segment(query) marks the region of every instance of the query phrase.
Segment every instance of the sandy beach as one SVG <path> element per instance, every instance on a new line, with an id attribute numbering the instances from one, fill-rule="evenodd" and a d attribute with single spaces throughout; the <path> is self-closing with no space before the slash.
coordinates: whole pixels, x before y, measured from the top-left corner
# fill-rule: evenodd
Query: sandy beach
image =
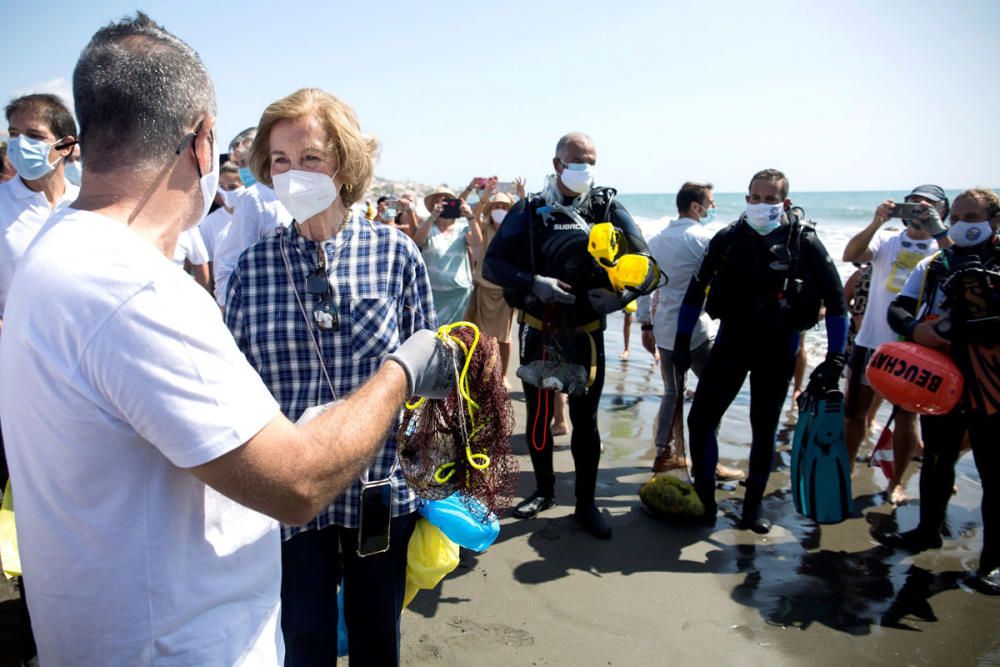
<path id="1" fill-rule="evenodd" d="M 894 521 L 904 529 L 917 524 L 916 500 L 894 511 L 879 492 L 886 486 L 879 472 L 859 464 L 854 480 L 857 516 L 839 525 L 820 527 L 793 512 L 789 490 L 788 455 L 792 425 L 784 423 L 764 506 L 776 525 L 767 537 L 736 529 L 743 489 L 733 484 L 718 492 L 721 516 L 714 530 L 671 526 L 644 513 L 636 491 L 649 477 L 653 457 L 652 428 L 661 386 L 658 371 L 640 344 L 638 327 L 633 327 L 631 361 L 616 358 L 622 348 L 621 315 L 614 315 L 606 333 L 608 361 L 600 424 L 605 447 L 598 483 L 598 504 L 610 513 L 614 539 L 603 542 L 577 530 L 573 518 L 573 472 L 568 435 L 556 438 L 557 506 L 528 522 L 504 517 L 498 541 L 484 554 L 463 551 L 460 565 L 436 590 L 420 592 L 402 617 L 404 665 L 793 665 L 1000 665 L 1000 617 L 996 600 L 971 591 L 961 580 L 976 565 L 981 544 L 980 487 L 970 454 L 959 460 L 958 491 L 949 508 L 950 537 L 942 550 L 911 556 L 881 547 L 869 535 L 869 527 Z M 719 440 L 722 461 L 745 470 L 749 441 L 746 395 L 741 393 L 725 418 Z M 9 581 L 0 586 L 0 667 L 16 664 L 15 587 Z M 522 465 L 520 498 L 534 489 L 524 435 L 525 406 L 519 389 L 512 394 L 518 421 L 513 444 Z M 906 488 L 912 499 L 918 497 L 916 463 Z"/>
<path id="2" fill-rule="evenodd" d="M 917 524 L 917 500 L 894 511 L 880 493 L 886 486 L 880 472 L 859 464 L 854 480 L 857 516 L 839 525 L 821 527 L 793 512 L 787 467 L 792 426 L 784 426 L 764 505 L 776 525 L 767 537 L 737 529 L 743 488 L 732 485 L 718 492 L 721 516 L 714 529 L 673 527 L 642 512 L 636 491 L 651 476 L 653 422 L 661 387 L 658 372 L 633 326 L 631 361 L 616 359 L 622 348 L 621 315 L 610 319 L 606 341 L 608 368 L 600 419 L 604 449 L 598 483 L 598 505 L 609 511 L 614 539 L 601 542 L 578 530 L 571 516 L 573 508 L 573 469 L 568 436 L 556 438 L 557 506 L 532 520 L 503 519 L 499 540 L 483 555 L 463 551 L 460 566 L 433 591 L 421 591 L 403 616 L 403 665 L 641 665 L 664 664 L 815 665 L 1000 665 L 1000 617 L 996 600 L 969 590 L 961 579 L 976 565 L 981 544 L 980 487 L 970 454 L 959 460 L 958 492 L 949 507 L 948 522 L 952 536 L 941 550 L 912 556 L 882 547 L 869 536 L 869 527 L 895 521 L 904 530 Z M 750 437 L 745 394 L 741 394 L 725 418 L 719 440 L 724 463 L 745 469 Z M 512 393 L 518 420 L 513 449 L 521 456 L 520 498 L 534 490 L 525 440 L 523 395 Z M 906 488 L 911 498 L 918 498 L 916 463 Z"/>

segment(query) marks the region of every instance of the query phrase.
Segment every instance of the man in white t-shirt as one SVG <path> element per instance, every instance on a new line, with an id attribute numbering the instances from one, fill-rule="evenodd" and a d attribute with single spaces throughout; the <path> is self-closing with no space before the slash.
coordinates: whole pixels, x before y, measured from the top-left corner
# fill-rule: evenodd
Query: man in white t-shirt
<path id="1" fill-rule="evenodd" d="M 243 131 L 232 140 L 229 147 L 230 160 L 238 166 L 240 175 L 246 188 L 235 200 L 231 222 L 227 234 L 218 242 L 213 259 L 213 272 L 215 283 L 215 295 L 218 305 L 224 308 L 230 276 L 240 256 L 247 249 L 259 241 L 272 235 L 279 225 L 288 226 L 292 221 L 292 216 L 279 201 L 273 189 L 252 179 L 246 163 L 250 147 L 256 135 L 256 126 Z"/>
<path id="2" fill-rule="evenodd" d="M 878 207 L 871 223 L 849 241 L 843 255 L 844 261 L 861 263 L 872 262 L 872 272 L 868 302 L 849 363 L 845 410 L 845 436 L 849 459 L 854 461 L 866 432 L 867 415 L 876 395 L 865 378 L 865 369 L 872 352 L 883 343 L 898 340 L 898 336 L 890 328 L 887 317 L 889 305 L 902 289 L 909 275 L 921 260 L 950 244 L 941 220 L 947 217 L 949 205 L 943 189 L 935 185 L 923 185 L 914 189 L 904 200 L 907 204 L 928 203 L 936 213 L 936 223 L 928 224 L 924 218 L 907 218 L 904 208 L 898 207 L 893 200 L 888 200 Z M 898 505 L 907 499 L 901 479 L 919 444 L 916 415 L 896 407 L 895 412 L 893 438 L 894 476 L 889 482 L 887 493 L 891 502 Z M 879 229 L 893 218 L 901 218 L 904 231 Z"/>
<path id="3" fill-rule="evenodd" d="M 0 323 L 4 315 L 6 298 L 16 265 L 32 240 L 50 216 L 76 199 L 80 189 L 66 180 L 64 160 L 72 151 L 76 143 L 77 128 L 70 111 L 57 96 L 49 94 L 32 94 L 15 99 L 5 107 L 9 136 L 8 155 L 18 172 L 17 176 L 0 185 Z"/>
<path id="4" fill-rule="evenodd" d="M 453 359 L 432 331 L 420 331 L 389 356 L 370 382 L 302 427 L 290 424 L 232 339 L 212 299 L 170 262 L 178 235 L 203 217 L 217 189 L 214 85 L 195 51 L 142 14 L 99 29 L 81 55 L 72 79 L 87 171 L 78 200 L 47 223 L 23 259 L 9 291 L 9 326 L 0 338 L 0 407 L 17 505 L 19 547 L 41 665 L 279 665 L 284 658 L 279 619 L 280 556 L 277 519 L 294 525 L 306 522 L 355 480 L 384 442 L 384 434 L 409 394 L 443 397 L 451 391 Z"/>

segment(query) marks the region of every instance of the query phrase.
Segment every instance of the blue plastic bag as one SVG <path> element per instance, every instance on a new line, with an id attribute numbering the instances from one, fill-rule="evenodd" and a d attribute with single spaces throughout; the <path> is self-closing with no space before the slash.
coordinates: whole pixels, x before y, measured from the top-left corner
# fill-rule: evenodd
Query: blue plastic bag
<path id="1" fill-rule="evenodd" d="M 487 510 L 479 501 L 465 497 L 458 492 L 444 499 L 427 501 L 420 504 L 419 513 L 438 528 L 451 540 L 462 547 L 478 552 L 485 551 L 496 539 L 499 533 L 499 523 L 497 517 L 490 512 L 484 523 L 479 517 L 487 517 Z M 471 511 L 466 503 L 471 504 L 475 509 Z"/>

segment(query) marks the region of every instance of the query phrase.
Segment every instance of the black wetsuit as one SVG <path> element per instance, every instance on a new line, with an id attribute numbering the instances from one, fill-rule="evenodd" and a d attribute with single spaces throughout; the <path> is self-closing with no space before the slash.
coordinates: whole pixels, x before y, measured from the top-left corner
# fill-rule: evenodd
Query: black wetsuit
<path id="1" fill-rule="evenodd" d="M 597 418 L 605 371 L 603 334 L 606 319 L 591 308 L 587 295 L 589 289 L 610 287 L 607 272 L 597 266 L 588 251 L 588 231 L 563 213 L 549 209 L 539 196 L 518 203 L 509 212 L 487 250 L 483 266 L 484 277 L 525 299 L 519 332 L 521 365 L 541 359 L 546 347 L 556 342 L 568 362 L 578 364 L 589 370 L 593 379 L 584 395 L 568 396 L 569 417 L 572 423 L 571 449 L 575 464 L 577 504 L 593 503 L 601 444 Z M 523 382 L 527 408 L 527 438 L 538 491 L 545 496 L 554 496 L 554 480 L 551 423 L 555 408 L 553 393 Z M 604 211 L 579 210 L 580 216 L 587 224 L 609 221 L 622 232 L 631 252 L 650 253 L 641 233 L 627 210 L 613 200 L 608 217 Z M 572 304 L 543 304 L 531 294 L 535 275 L 557 278 L 570 285 L 577 302 Z M 565 198 L 563 205 L 570 205 L 573 198 Z M 534 242 L 533 258 L 529 238 Z"/>
<path id="2" fill-rule="evenodd" d="M 708 360 L 700 377 L 688 422 L 696 488 L 707 508 L 715 508 L 714 487 L 718 448 L 715 432 L 723 416 L 750 373 L 750 420 L 752 438 L 745 504 L 759 504 L 768 478 L 774 453 L 776 428 L 794 369 L 801 331 L 817 322 L 820 302 L 826 305 L 828 334 L 831 349 L 843 353 L 847 329 L 846 308 L 841 281 L 834 263 L 812 229 L 800 228 L 798 253 L 789 251 L 791 225 L 784 224 L 763 237 L 741 219 L 720 231 L 710 243 L 698 273 L 690 283 L 681 308 L 676 349 L 700 313 L 708 291 L 707 313 L 722 321 Z M 801 280 L 802 295 L 793 311 L 782 310 L 781 301 L 792 290 L 784 284 L 788 276 Z"/>
<path id="3" fill-rule="evenodd" d="M 1000 450 L 997 443 L 1000 425 L 1000 325 L 988 323 L 986 319 L 1000 317 L 1000 286 L 995 285 L 985 296 L 979 289 L 972 299 L 989 311 L 977 320 L 993 329 L 981 333 L 965 325 L 953 301 L 949 318 L 951 330 L 947 335 L 951 342 L 949 352 L 965 379 L 963 396 L 954 409 L 946 415 L 921 415 L 920 420 L 924 451 L 919 484 L 920 496 L 920 516 L 918 530 L 923 531 L 932 542 L 939 539 L 945 521 L 947 505 L 952 495 L 955 482 L 954 468 L 960 453 L 963 437 L 968 433 L 982 488 L 983 546 L 979 568 L 984 574 L 1000 566 Z M 961 261 L 962 255 L 976 255 L 987 268 L 1000 272 L 1000 246 L 991 245 L 979 249 L 950 248 L 937 255 L 929 264 L 921 302 L 935 304 L 935 293 Z M 900 295 L 889 307 L 888 322 L 893 330 L 911 340 L 918 321 L 913 315 L 919 311 L 917 299 Z M 940 311 L 932 310 L 931 314 L 940 315 Z"/>

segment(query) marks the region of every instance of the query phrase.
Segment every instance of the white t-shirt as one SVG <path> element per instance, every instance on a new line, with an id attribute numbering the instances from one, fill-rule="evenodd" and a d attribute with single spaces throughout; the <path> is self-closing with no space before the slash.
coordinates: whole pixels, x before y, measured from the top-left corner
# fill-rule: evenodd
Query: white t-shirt
<path id="1" fill-rule="evenodd" d="M 79 188 L 67 181 L 64 195 L 57 201 L 54 208 L 50 208 L 44 193 L 31 191 L 18 176 L 0 185 L 0 317 L 4 316 L 6 299 L 16 266 L 30 243 L 48 218 L 54 213 L 64 208 L 78 197 Z"/>
<path id="2" fill-rule="evenodd" d="M 910 238 L 905 230 L 898 232 L 883 230 L 874 236 L 868 247 L 873 256 L 871 285 L 866 309 L 861 326 L 855 338 L 856 344 L 863 347 L 874 349 L 883 343 L 898 340 L 898 335 L 889 327 L 887 314 L 890 304 L 900 293 L 910 275 L 920 261 L 938 251 L 938 243 L 933 239 L 914 240 Z"/>
<path id="3" fill-rule="evenodd" d="M 183 268 L 186 259 L 194 266 L 206 264 L 209 260 L 208 252 L 198 227 L 193 227 L 184 231 L 179 235 L 173 258 L 174 263 Z"/>
<path id="4" fill-rule="evenodd" d="M 151 245 L 123 224 L 100 215 L 68 208 L 49 221 L 24 257 L 14 279 L 8 304 L 9 323 L 0 339 L 0 412 L 16 505 L 19 545 L 34 633 L 42 665 L 279 665 L 284 657 L 279 621 L 280 549 L 278 522 L 224 497 L 185 469 L 216 459 L 246 442 L 275 416 L 279 408 L 228 332 L 211 297 Z"/>
<path id="5" fill-rule="evenodd" d="M 222 239 L 227 235 L 232 219 L 232 215 L 223 207 L 219 207 L 207 216 L 199 223 L 198 228 L 208 254 L 208 260 L 214 262 L 216 254 Z"/>
<path id="6" fill-rule="evenodd" d="M 651 297 L 647 295 L 638 298 L 637 315 L 641 322 L 652 322 L 655 341 L 658 347 L 672 351 L 675 341 L 680 307 L 691 280 L 698 271 L 707 248 L 715 232 L 693 219 L 682 217 L 673 221 L 648 243 L 652 255 L 668 278 L 667 284 L 658 289 L 658 301 L 655 315 L 650 321 Z M 706 313 L 702 312 L 692 333 L 691 348 L 697 348 L 709 338 L 710 319 Z"/>
<path id="7" fill-rule="evenodd" d="M 240 256 L 245 250 L 259 241 L 273 234 L 278 225 L 288 226 L 293 220 L 292 216 L 279 201 L 274 190 L 262 184 L 258 183 L 249 187 L 238 196 L 233 208 L 233 218 L 226 236 L 218 244 L 213 260 L 213 271 L 215 279 L 215 296 L 219 305 L 224 307 L 228 289 L 229 278 Z"/>

